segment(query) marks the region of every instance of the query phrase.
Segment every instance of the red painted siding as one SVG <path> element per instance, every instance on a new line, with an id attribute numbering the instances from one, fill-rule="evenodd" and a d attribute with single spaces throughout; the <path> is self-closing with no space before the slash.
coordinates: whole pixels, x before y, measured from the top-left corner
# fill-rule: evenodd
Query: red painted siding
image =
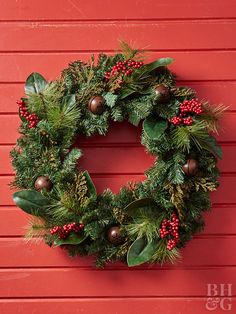
<path id="1" fill-rule="evenodd" d="M 182 0 L 178 1 L 166 0 L 114 1 L 40 0 L 2 0 L 0 15 L 0 155 L 0 313 L 5 314 L 54 314 L 80 313 L 91 314 L 157 314 L 195 314 L 210 313 L 206 308 L 207 283 L 231 283 L 236 286 L 236 224 L 235 220 L 236 208 L 236 104 L 235 99 L 236 77 L 236 43 L 235 39 L 236 25 L 236 4 L 234 0 Z M 200 97 L 209 99 L 212 103 L 225 103 L 229 108 L 222 122 L 222 131 L 219 137 L 224 153 L 224 159 L 219 164 L 222 174 L 220 189 L 212 195 L 213 207 L 212 213 L 206 214 L 206 229 L 183 250 L 183 258 L 176 266 L 166 265 L 162 268 L 156 266 L 152 268 L 144 266 L 131 270 L 121 264 L 110 265 L 104 270 L 95 270 L 91 258 L 69 259 L 60 249 L 53 250 L 42 244 L 27 244 L 22 240 L 23 228 L 27 223 L 27 216 L 14 206 L 8 185 L 14 175 L 9 159 L 9 152 L 16 141 L 19 122 L 15 100 L 23 94 L 23 83 L 29 73 L 33 71 L 41 72 L 47 79 L 55 79 L 69 62 L 79 58 L 86 60 L 92 51 L 95 55 L 101 51 L 110 52 L 117 47 L 118 38 L 135 43 L 138 47 L 150 50 L 150 60 L 162 56 L 170 56 L 176 59 L 171 69 L 178 74 L 179 84 L 186 84 L 196 89 Z M 122 126 L 112 125 L 107 137 L 95 137 L 89 140 L 79 139 L 86 156 L 82 159 L 82 166 L 90 171 L 99 191 L 106 187 L 110 187 L 115 191 L 129 179 L 141 180 L 143 171 L 152 164 L 152 158 L 145 153 L 139 142 L 140 129 L 135 128 L 123 122 Z M 218 308 L 212 313 L 222 313 L 223 310 Z M 233 313 L 236 305 L 233 297 Z M 94 161 L 93 154 L 99 157 Z"/>

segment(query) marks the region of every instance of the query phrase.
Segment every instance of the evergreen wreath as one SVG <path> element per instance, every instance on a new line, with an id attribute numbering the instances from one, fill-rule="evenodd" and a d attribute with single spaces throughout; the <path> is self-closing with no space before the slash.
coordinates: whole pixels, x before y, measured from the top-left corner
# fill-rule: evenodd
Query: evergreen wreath
<path id="1" fill-rule="evenodd" d="M 161 58 L 153 62 L 144 64 L 144 55 L 138 50 L 133 49 L 123 42 L 121 52 L 114 55 L 99 54 L 96 63 L 93 55 L 87 63 L 76 61 L 63 70 L 59 80 L 48 82 L 38 73 L 33 73 L 26 79 L 25 90 L 26 97 L 17 102 L 19 107 L 19 115 L 22 121 L 19 131 L 21 135 L 11 153 L 12 163 L 16 173 L 12 186 L 21 189 L 13 194 L 14 203 L 31 216 L 26 238 L 43 238 L 48 245 L 55 247 L 60 246 L 68 251 L 69 255 L 96 255 L 96 266 L 103 267 L 107 262 L 121 260 L 132 266 L 148 263 L 162 263 L 176 260 L 180 255 L 179 251 L 194 234 L 202 230 L 204 226 L 203 212 L 210 210 L 209 192 L 214 191 L 218 186 L 217 156 L 221 158 L 221 149 L 211 133 L 216 132 L 219 118 L 224 110 L 223 106 L 210 106 L 207 101 L 201 101 L 196 98 L 195 91 L 190 88 L 176 86 L 175 76 L 167 67 L 173 60 L 169 58 Z M 120 189 L 118 195 L 107 189 L 99 196 L 88 172 L 79 169 L 79 160 L 83 152 L 73 144 L 77 136 L 83 134 L 89 137 L 95 134 L 106 135 L 110 120 L 119 122 L 126 120 L 137 127 L 142 121 L 142 131 L 141 142 L 149 153 L 156 157 L 154 165 L 145 172 L 146 179 L 139 183 L 129 183 Z"/>

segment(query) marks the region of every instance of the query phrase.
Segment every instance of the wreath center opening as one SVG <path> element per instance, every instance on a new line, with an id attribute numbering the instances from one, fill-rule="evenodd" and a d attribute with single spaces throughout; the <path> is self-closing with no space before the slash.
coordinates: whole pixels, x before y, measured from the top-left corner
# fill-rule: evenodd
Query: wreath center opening
<path id="1" fill-rule="evenodd" d="M 141 133 L 141 127 L 136 127 L 125 121 L 120 123 L 118 122 L 111 123 L 106 136 L 96 135 L 91 137 L 87 137 L 82 135 L 78 136 L 73 146 L 78 147 L 82 150 L 83 154 L 78 163 L 78 168 L 82 170 L 87 170 L 90 174 L 97 189 L 98 193 L 102 193 L 104 189 L 109 188 L 116 194 L 127 182 L 139 182 L 145 180 L 145 170 L 151 167 L 155 158 L 145 151 L 145 147 L 140 143 Z"/>

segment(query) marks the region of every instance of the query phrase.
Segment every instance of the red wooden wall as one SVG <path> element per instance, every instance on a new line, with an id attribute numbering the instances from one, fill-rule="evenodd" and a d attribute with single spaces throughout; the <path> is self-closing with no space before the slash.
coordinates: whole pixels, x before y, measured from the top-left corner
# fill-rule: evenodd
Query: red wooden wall
<path id="1" fill-rule="evenodd" d="M 0 151 L 0 313 L 5 314 L 19 313 L 24 314 L 61 314 L 74 313 L 97 314 L 152 314 L 156 313 L 169 314 L 200 314 L 209 312 L 206 308 L 207 283 L 230 283 L 236 286 L 236 195 L 235 191 L 236 185 L 236 105 L 235 98 L 236 76 L 236 4 L 234 0 L 181 0 L 177 1 L 165 0 L 114 1 L 110 0 L 99 1 L 73 0 L 1 0 L 0 23 Z M 150 59 L 168 56 L 176 58 L 172 68 L 178 75 L 179 82 L 186 84 L 196 89 L 201 97 L 209 99 L 213 103 L 224 103 L 230 106 L 224 118 L 219 139 L 224 150 L 224 159 L 220 163 L 222 174 L 221 187 L 213 196 L 213 212 L 206 215 L 207 225 L 204 233 L 195 237 L 183 252 L 183 260 L 176 266 L 127 268 L 120 264 L 111 265 L 104 270 L 97 270 L 93 267 L 92 260 L 87 258 L 70 260 L 60 249 L 54 250 L 47 247 L 43 244 L 25 244 L 22 239 L 23 229 L 27 222 L 27 216 L 13 205 L 8 184 L 12 179 L 13 174 L 9 159 L 9 151 L 16 141 L 19 122 L 15 101 L 23 94 L 23 83 L 29 73 L 36 70 L 41 73 L 48 79 L 55 79 L 68 62 L 81 58 L 86 60 L 91 52 L 97 53 L 101 51 L 110 52 L 117 47 L 117 39 L 124 39 L 150 51 Z M 127 124 L 113 125 L 107 138 L 97 137 L 81 143 L 86 153 L 82 163 L 90 171 L 99 190 L 109 186 L 116 192 L 122 184 L 131 179 L 142 179 L 143 170 L 151 165 L 152 159 L 146 155 L 139 143 L 139 130 Z M 219 307 L 212 313 L 224 313 Z M 233 303 L 232 314 L 236 311 Z"/>

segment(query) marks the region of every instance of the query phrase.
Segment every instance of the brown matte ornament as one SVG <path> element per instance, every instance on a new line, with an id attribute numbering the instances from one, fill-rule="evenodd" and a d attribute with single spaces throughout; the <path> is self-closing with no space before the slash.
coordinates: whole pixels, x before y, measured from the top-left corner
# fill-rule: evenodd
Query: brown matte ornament
<path id="1" fill-rule="evenodd" d="M 50 191 L 52 189 L 53 185 L 49 178 L 50 177 L 45 176 L 41 176 L 39 177 L 38 177 L 34 184 L 35 188 L 37 191 L 41 191 L 43 189 L 47 189 L 45 190 Z"/>
<path id="2" fill-rule="evenodd" d="M 159 84 L 154 87 L 154 90 L 156 94 L 156 102 L 159 103 L 164 103 L 169 101 L 170 97 L 170 92 L 168 88 L 164 85 L 163 84 Z"/>
<path id="3" fill-rule="evenodd" d="M 182 169 L 185 174 L 189 176 L 195 176 L 198 171 L 198 162 L 194 159 L 188 159 L 186 164 L 183 165 Z"/>
<path id="4" fill-rule="evenodd" d="M 108 241 L 113 244 L 116 245 L 121 244 L 123 242 L 123 238 L 120 231 L 120 227 L 116 226 L 114 226 L 110 228 L 107 233 Z"/>
<path id="5" fill-rule="evenodd" d="M 88 104 L 88 108 L 93 114 L 98 115 L 102 114 L 104 112 L 105 108 L 104 103 L 105 105 L 105 100 L 102 96 L 98 95 L 96 96 L 91 97 Z"/>

